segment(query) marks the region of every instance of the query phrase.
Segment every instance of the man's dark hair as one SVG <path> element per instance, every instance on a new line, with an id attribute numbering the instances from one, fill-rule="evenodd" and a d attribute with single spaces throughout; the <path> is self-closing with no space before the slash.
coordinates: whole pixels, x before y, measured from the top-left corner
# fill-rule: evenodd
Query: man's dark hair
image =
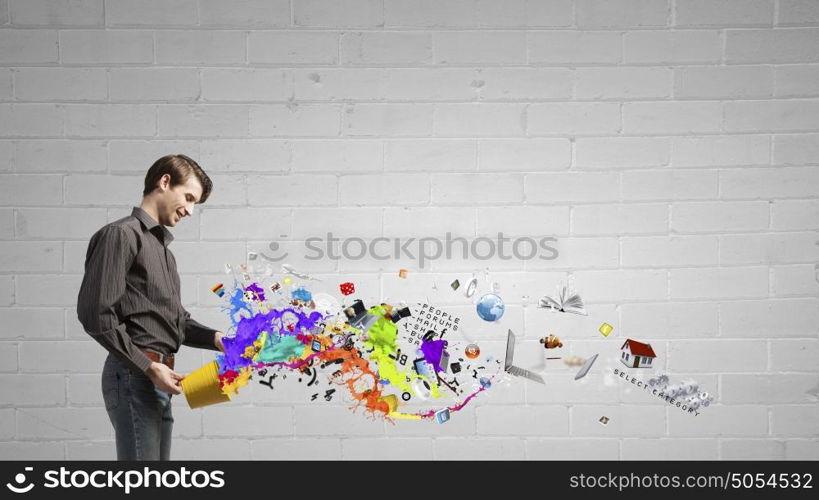
<path id="1" fill-rule="evenodd" d="M 170 186 L 173 187 L 187 182 L 191 175 L 195 175 L 199 181 L 202 187 L 202 194 L 198 203 L 204 203 L 211 193 L 213 184 L 211 180 L 198 163 L 189 157 L 181 154 L 168 155 L 158 159 L 149 169 L 146 175 L 143 196 L 147 195 L 154 191 L 163 175 L 170 174 Z"/>

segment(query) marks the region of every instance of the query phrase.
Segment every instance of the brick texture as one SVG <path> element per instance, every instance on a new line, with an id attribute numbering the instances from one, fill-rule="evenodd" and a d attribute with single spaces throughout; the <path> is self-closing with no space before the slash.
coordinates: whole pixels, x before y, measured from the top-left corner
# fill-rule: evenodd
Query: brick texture
<path id="1" fill-rule="evenodd" d="M 819 459 L 817 387 L 819 366 L 819 8 L 814 0 L 169 0 L 0 0 L 0 388 L 0 459 L 112 459 L 112 434 L 97 384 L 105 352 L 81 330 L 74 308 L 88 239 L 95 230 L 139 204 L 145 170 L 158 156 L 179 152 L 197 158 L 216 183 L 212 198 L 173 232 L 185 306 L 205 323 L 224 328 L 228 321 L 210 290 L 226 262 L 241 263 L 249 250 L 266 252 L 277 241 L 293 266 L 317 273 L 328 283 L 353 280 L 367 299 L 435 300 L 460 314 L 487 349 L 502 352 L 506 327 L 520 334 L 519 361 L 545 371 L 553 390 L 515 380 L 491 390 L 445 425 L 371 422 L 336 403 L 309 405 L 301 386 L 274 394 L 249 388 L 233 403 L 194 412 L 176 398 L 175 459 L 629 459 Z M 309 261 L 301 253 L 305 239 L 329 233 L 363 238 L 484 237 L 555 237 L 556 260 L 439 258 L 421 268 L 413 260 Z M 703 416 L 690 417 L 610 376 L 625 337 L 653 343 L 658 367 L 669 371 L 674 382 L 692 376 L 716 398 Z M 456 276 L 462 283 L 487 269 L 508 305 L 502 324 L 478 324 L 473 305 L 447 287 Z M 563 354 L 601 353 L 588 379 L 571 385 L 560 363 L 544 365 L 536 340 L 548 328 L 563 339 Z M 587 303 L 589 318 L 548 315 L 535 302 L 569 278 Z M 213 355 L 183 348 L 179 366 L 189 371 Z M 616 327 L 607 339 L 596 332 L 603 321 Z M 396 278 L 398 266 L 411 269 L 407 280 Z"/>

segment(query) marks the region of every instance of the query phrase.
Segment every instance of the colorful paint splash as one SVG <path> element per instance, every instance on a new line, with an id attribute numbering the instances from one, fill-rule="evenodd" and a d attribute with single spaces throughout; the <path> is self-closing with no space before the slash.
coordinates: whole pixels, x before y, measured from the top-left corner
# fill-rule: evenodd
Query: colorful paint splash
<path id="1" fill-rule="evenodd" d="M 264 283 L 265 276 L 249 282 L 247 273 L 243 273 L 241 281 L 235 277 L 232 290 L 224 294 L 224 311 L 229 315 L 232 325 L 224 342 L 225 352 L 216 356 L 221 390 L 227 394 L 236 394 L 253 379 L 273 389 L 289 377 L 317 391 L 309 397 L 315 401 L 321 394 L 326 402 L 341 395 L 354 411 L 360 411 L 370 418 L 430 420 L 446 421 L 480 393 L 490 387 L 492 380 L 501 373 L 500 362 L 492 359 L 478 360 L 465 358 L 466 342 L 455 341 L 451 322 L 447 339 L 442 339 L 448 328 L 430 328 L 421 336 L 411 332 L 413 328 L 400 328 L 401 315 L 389 314 L 394 308 L 389 304 L 379 304 L 359 311 L 361 317 L 348 318 L 341 308 L 332 310 L 323 299 L 321 313 L 313 300 L 315 294 L 302 285 L 291 290 L 286 279 L 284 288 Z M 419 402 L 425 409 L 412 411 L 409 406 Z M 419 315 L 423 308 L 416 308 Z"/>

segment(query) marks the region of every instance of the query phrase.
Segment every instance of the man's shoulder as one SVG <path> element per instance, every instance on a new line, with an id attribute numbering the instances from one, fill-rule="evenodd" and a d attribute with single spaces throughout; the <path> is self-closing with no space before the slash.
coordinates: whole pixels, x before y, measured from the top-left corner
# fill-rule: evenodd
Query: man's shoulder
<path id="1" fill-rule="evenodd" d="M 138 239 L 141 232 L 141 228 L 139 220 L 132 215 L 129 215 L 107 224 L 102 227 L 95 233 L 94 237 L 101 237 L 119 233 L 130 239 Z"/>
<path id="2" fill-rule="evenodd" d="M 133 215 L 128 215 L 110 223 L 106 226 L 114 226 L 121 227 L 125 229 L 133 229 L 135 230 L 140 228 L 140 223 L 138 218 Z"/>

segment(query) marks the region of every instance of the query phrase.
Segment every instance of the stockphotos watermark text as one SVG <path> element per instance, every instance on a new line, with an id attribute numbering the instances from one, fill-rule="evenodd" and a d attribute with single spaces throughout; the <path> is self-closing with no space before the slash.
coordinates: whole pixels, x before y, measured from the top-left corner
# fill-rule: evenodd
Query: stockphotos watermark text
<path id="1" fill-rule="evenodd" d="M 450 260 L 453 256 L 481 261 L 489 260 L 496 257 L 505 260 L 515 259 L 522 260 L 553 260 L 558 258 L 560 252 L 551 244 L 556 244 L 558 240 L 554 237 L 542 237 L 537 240 L 528 236 L 512 238 L 506 237 L 500 231 L 495 238 L 483 236 L 472 239 L 461 237 L 453 237 L 448 231 L 443 239 L 438 237 L 400 238 L 377 237 L 369 240 L 358 237 L 339 238 L 329 231 L 325 237 L 309 237 L 304 240 L 304 259 L 309 260 L 329 259 L 334 260 L 345 259 L 353 261 L 365 259 L 385 260 L 406 258 L 417 260 L 419 268 L 423 269 L 429 262 L 443 258 Z M 282 250 L 279 242 L 272 241 L 268 246 L 270 253 L 260 252 L 262 258 L 272 262 L 278 262 L 287 258 L 290 254 Z"/>
<path id="2" fill-rule="evenodd" d="M 221 488 L 225 486 L 224 472 L 220 470 L 209 471 L 201 470 L 191 470 L 183 466 L 178 471 L 173 469 L 161 471 L 147 467 L 131 470 L 73 470 L 62 465 L 59 469 L 44 470 L 42 486 L 46 488 L 77 488 L 110 489 L 117 492 L 121 490 L 127 495 L 137 488 L 181 488 L 186 489 Z M 37 485 L 29 480 L 24 473 L 17 473 L 13 483 L 6 483 L 7 488 L 12 492 L 20 494 L 33 490 Z M 26 472 L 34 471 L 34 467 L 25 467 Z"/>

